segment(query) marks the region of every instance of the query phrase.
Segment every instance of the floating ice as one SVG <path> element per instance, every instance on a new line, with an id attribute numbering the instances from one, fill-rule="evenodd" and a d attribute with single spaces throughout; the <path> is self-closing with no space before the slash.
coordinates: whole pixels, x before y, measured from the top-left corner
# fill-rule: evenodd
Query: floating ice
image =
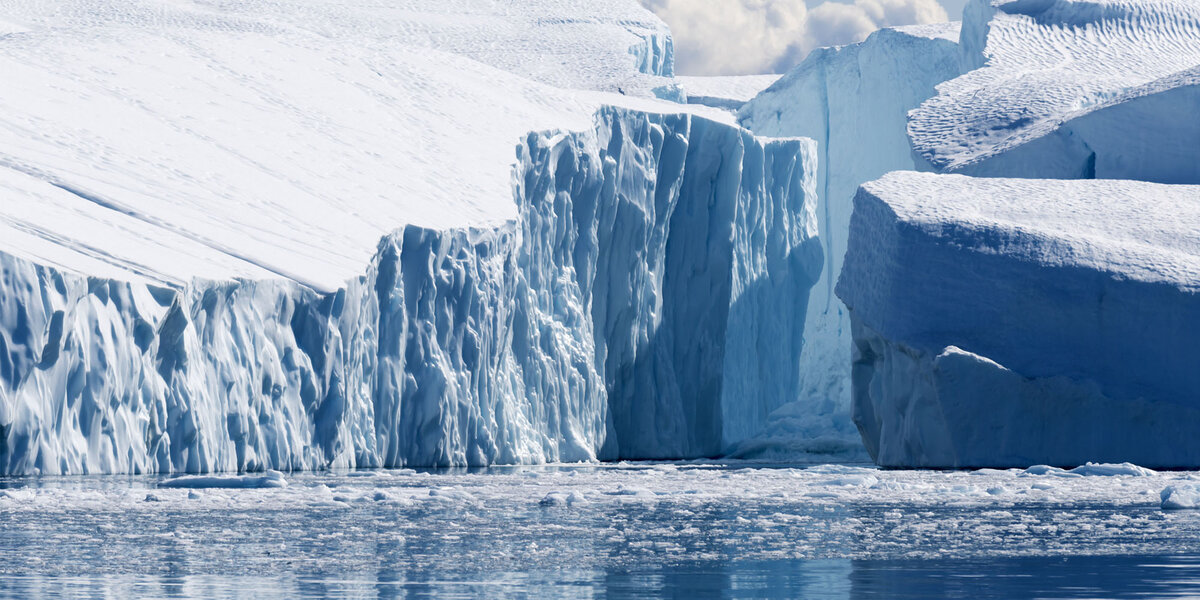
<path id="1" fill-rule="evenodd" d="M 204 476 L 180 476 L 163 480 L 158 483 L 158 488 L 280 488 L 287 487 L 288 483 L 281 473 L 277 471 L 269 471 L 261 475 L 248 474 L 244 475 Z"/>
<path id="2" fill-rule="evenodd" d="M 1194 344 L 1200 335 L 1200 211 L 1200 188 L 1127 181 L 1081 181 L 977 179 L 954 175 L 894 173 L 864 186 L 857 197 L 849 249 L 837 292 L 850 308 L 854 333 L 854 414 L 869 451 L 880 464 L 892 466 L 1026 466 L 1032 464 L 1078 465 L 1093 461 L 1172 467 L 1200 465 L 1200 447 L 1193 426 L 1199 416 L 1200 369 L 1196 369 Z"/>
<path id="3" fill-rule="evenodd" d="M 1169 486 L 1163 489 L 1160 495 L 1161 501 L 1161 509 L 1166 510 L 1195 509 L 1200 507 L 1200 486 L 1193 484 L 1179 484 Z"/>

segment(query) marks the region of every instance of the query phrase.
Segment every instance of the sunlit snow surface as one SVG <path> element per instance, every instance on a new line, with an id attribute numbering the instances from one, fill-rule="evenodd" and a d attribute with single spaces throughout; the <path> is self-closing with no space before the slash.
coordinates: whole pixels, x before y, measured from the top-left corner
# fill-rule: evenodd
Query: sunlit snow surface
<path id="1" fill-rule="evenodd" d="M 22 478 L 0 480 L 0 597 L 127 597 L 520 596 L 554 597 L 651 595 L 751 597 L 857 597 L 970 593 L 975 597 L 1029 596 L 1112 597 L 1195 593 L 1200 545 L 1200 513 L 1161 510 L 1161 491 L 1200 482 L 1200 472 L 1084 476 L 1048 468 L 1001 471 L 913 472 L 842 466 L 771 468 L 750 464 L 623 464 L 619 465 L 497 468 L 469 473 L 400 471 L 317 473 L 285 476 L 286 488 L 159 488 L 160 477 Z M 1085 473 L 1139 473 L 1135 468 L 1092 468 Z"/>

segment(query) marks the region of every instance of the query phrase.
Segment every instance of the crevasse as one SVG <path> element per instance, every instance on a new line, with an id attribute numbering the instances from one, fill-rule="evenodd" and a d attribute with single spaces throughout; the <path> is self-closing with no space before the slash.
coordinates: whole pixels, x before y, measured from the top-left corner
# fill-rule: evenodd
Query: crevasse
<path id="1" fill-rule="evenodd" d="M 0 474 L 183 472 L 385 466 L 439 466 L 714 455 L 759 429 L 768 413 L 798 394 L 797 368 L 807 296 L 823 265 L 814 216 L 814 147 L 805 139 L 758 139 L 743 130 L 690 115 L 660 115 L 607 107 L 596 115 L 594 132 L 534 132 L 518 145 L 513 187 L 519 218 L 493 228 L 437 230 L 410 226 L 383 239 L 365 274 L 332 293 L 319 293 L 291 280 L 194 281 L 180 289 L 78 275 L 0 253 Z"/>

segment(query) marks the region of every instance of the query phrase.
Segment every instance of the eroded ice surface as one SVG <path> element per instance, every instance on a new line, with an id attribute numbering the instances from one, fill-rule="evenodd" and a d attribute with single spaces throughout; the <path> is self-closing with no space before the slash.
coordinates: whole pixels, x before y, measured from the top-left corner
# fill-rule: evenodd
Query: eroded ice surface
<path id="1" fill-rule="evenodd" d="M 837 292 L 851 309 L 854 328 L 854 414 L 868 448 L 880 464 L 898 466 L 1076 465 L 1095 460 L 1175 467 L 1200 465 L 1200 451 L 1192 427 L 1199 414 L 1200 375 L 1193 341 L 1200 335 L 1200 218 L 1200 188 L 1114 180 L 1083 181 L 986 179 L 914 173 L 893 173 L 863 186 L 856 199 L 850 247 Z"/>
<path id="2" fill-rule="evenodd" d="M 350 466 L 457 465 L 716 455 L 760 429 L 769 413 L 794 395 L 807 292 L 822 267 L 813 214 L 813 151 L 804 140 L 756 138 L 733 124 L 728 112 L 661 102 L 650 97 L 671 71 L 670 41 L 660 20 L 632 2 L 454 3 L 229 4 L 82 1 L 0 4 L 0 15 L 28 30 L 0 37 L 5 89 L 0 106 L 0 352 L 0 473 L 200 472 Z"/>
<path id="3" fill-rule="evenodd" d="M 1183 117 L 1197 99 L 1196 76 L 1189 71 L 1200 62 L 1200 6 L 1187 0 L 1047 0 L 1043 1 L 971 0 L 964 12 L 961 51 L 964 75 L 939 86 L 937 95 L 912 112 L 909 128 L 914 150 L 926 169 L 988 176 L 1074 178 L 1127 178 L 1173 183 L 1200 181 L 1194 150 L 1200 135 L 1193 121 Z"/>
<path id="4" fill-rule="evenodd" d="M 1069 477 L 1020 471 L 918 472 L 856 467 L 764 468 L 736 464 L 713 464 L 520 467 L 476 472 L 368 471 L 288 475 L 287 487 L 263 489 L 167 489 L 159 477 L 29 478 L 0 480 L 0 596 L 75 597 L 113 595 L 283 597 L 439 595 L 571 597 L 586 593 L 613 596 L 640 594 L 696 596 L 724 589 L 729 597 L 913 597 L 960 594 L 968 584 L 975 597 L 1130 597 L 1194 590 L 1195 561 L 1183 555 L 1200 553 L 1200 512 L 1161 509 L 1163 490 L 1198 485 L 1196 472 Z"/>

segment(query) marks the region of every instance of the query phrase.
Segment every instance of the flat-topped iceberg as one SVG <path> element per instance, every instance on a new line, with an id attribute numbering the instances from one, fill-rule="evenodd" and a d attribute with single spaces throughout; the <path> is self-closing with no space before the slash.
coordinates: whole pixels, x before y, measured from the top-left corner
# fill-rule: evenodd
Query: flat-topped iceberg
<path id="1" fill-rule="evenodd" d="M 0 6 L 0 18 L 21 28 L 0 37 L 5 92 L 0 101 L 0 333 L 0 474 L 243 471 L 415 465 L 436 466 L 715 455 L 762 428 L 767 414 L 795 395 L 807 293 L 822 268 L 814 214 L 814 148 L 807 140 L 755 138 L 723 111 L 661 102 L 649 96 L 671 71 L 669 35 L 656 17 L 630 2 L 444 3 L 240 3 L 215 12 L 208 5 L 76 0 L 57 5 Z"/>
<path id="2" fill-rule="evenodd" d="M 863 186 L 856 198 L 850 248 L 837 288 L 850 310 L 854 329 L 853 406 L 855 420 L 873 457 L 882 465 L 918 467 L 1026 466 L 1032 464 L 1075 465 L 1090 461 L 1129 462 L 1148 467 L 1200 466 L 1200 448 L 1192 426 L 1200 416 L 1200 369 L 1196 368 L 1195 341 L 1200 334 L 1200 199 L 1200 188 L 1127 181 L 1079 181 L 986 179 L 914 173 L 895 173 Z"/>

